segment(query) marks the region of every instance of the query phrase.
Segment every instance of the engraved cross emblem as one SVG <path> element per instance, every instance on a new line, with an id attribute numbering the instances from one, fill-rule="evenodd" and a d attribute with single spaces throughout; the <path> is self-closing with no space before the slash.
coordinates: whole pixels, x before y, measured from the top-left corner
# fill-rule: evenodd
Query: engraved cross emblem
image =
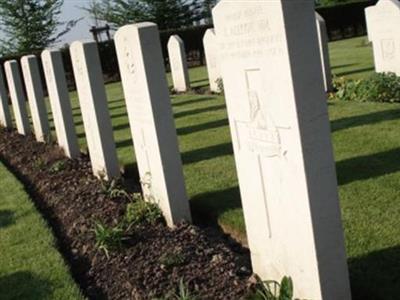
<path id="1" fill-rule="evenodd" d="M 247 121 L 243 121 L 235 120 L 234 123 L 239 151 L 251 153 L 256 159 L 258 167 L 258 177 L 260 181 L 265 208 L 265 212 L 268 224 L 269 238 L 271 238 L 272 234 L 267 195 L 265 187 L 263 164 L 263 159 L 278 158 L 285 158 L 287 151 L 282 143 L 281 136 L 281 131 L 292 129 L 288 126 L 278 125 L 274 120 L 271 113 L 266 110 L 262 105 L 261 97 L 262 95 L 262 78 L 260 69 L 246 69 L 245 73 L 247 101 L 249 106 L 249 115 Z"/>

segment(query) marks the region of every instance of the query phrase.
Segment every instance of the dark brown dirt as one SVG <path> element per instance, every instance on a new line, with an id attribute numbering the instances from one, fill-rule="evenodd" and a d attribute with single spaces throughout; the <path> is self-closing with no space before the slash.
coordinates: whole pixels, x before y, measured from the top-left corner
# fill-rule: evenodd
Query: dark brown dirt
<path id="1" fill-rule="evenodd" d="M 101 183 L 92 175 L 89 158 L 82 154 L 80 158 L 73 160 L 66 159 L 58 147 L 36 142 L 32 136 L 24 137 L 13 131 L 0 129 L 0 158 L 17 177 L 23 182 L 38 208 L 54 231 L 58 241 L 58 246 L 71 268 L 74 277 L 81 287 L 85 295 L 91 299 L 151 299 L 162 297 L 178 288 L 181 279 L 199 299 L 243 299 L 253 288 L 250 283 L 249 258 L 248 252 L 213 229 L 201 228 L 183 223 L 172 230 L 162 224 L 137 226 L 131 233 L 121 249 L 110 252 L 109 258 L 95 246 L 96 241 L 93 229 L 96 221 L 100 221 L 110 226 L 118 224 L 124 214 L 128 200 L 122 197 L 113 199 L 105 193 Z M 129 180 L 129 191 L 140 191 L 138 175 Z M 179 258 L 179 263 L 169 266 L 162 263 L 166 255 L 173 258 Z"/>

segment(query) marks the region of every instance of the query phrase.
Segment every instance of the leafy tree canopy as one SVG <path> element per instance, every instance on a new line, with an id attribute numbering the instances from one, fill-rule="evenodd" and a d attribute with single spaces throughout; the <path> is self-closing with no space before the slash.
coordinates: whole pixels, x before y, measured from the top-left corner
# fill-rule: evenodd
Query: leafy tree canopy
<path id="1" fill-rule="evenodd" d="M 79 20 L 73 20 L 66 22 L 60 22 L 59 19 L 61 8 L 63 4 L 63 0 L 0 0 L 0 28 L 2 31 L 0 54 L 5 55 L 16 53 L 24 53 L 45 48 L 59 41 L 60 37 L 72 29 Z M 58 31 L 61 25 L 62 30 Z"/>
<path id="2" fill-rule="evenodd" d="M 196 22 L 204 19 L 208 17 L 210 12 L 210 5 L 216 0 L 99 0 L 97 1 L 92 1 L 88 8 L 85 8 L 94 19 L 104 21 L 111 24 L 114 27 L 119 27 L 125 24 L 148 21 L 156 23 L 160 29 L 174 29 L 192 25 Z"/>

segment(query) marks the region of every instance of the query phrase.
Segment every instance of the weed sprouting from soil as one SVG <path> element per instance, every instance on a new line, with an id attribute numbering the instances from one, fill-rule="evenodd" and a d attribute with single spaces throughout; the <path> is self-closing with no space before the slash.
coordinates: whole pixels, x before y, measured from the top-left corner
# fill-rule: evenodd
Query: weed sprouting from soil
<path id="1" fill-rule="evenodd" d="M 100 250 L 104 251 L 105 255 L 109 258 L 109 252 L 112 250 L 118 249 L 122 246 L 122 242 L 124 234 L 124 230 L 118 225 L 114 227 L 109 227 L 104 224 L 100 222 L 96 222 L 95 225 L 94 231 L 96 238 L 96 245 Z"/>

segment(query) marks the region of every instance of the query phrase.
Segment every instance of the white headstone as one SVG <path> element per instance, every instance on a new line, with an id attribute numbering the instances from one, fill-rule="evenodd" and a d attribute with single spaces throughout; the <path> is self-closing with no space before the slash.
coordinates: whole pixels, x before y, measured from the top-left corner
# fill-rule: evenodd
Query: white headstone
<path id="1" fill-rule="evenodd" d="M 44 100 L 43 87 L 37 58 L 33 55 L 28 55 L 21 58 L 21 65 L 29 104 L 31 113 L 32 121 L 34 129 L 35 136 L 37 141 L 44 142 L 50 137 L 50 130 L 47 116 L 47 112 Z"/>
<path id="2" fill-rule="evenodd" d="M 86 42 L 76 41 L 71 44 L 70 48 L 70 52 L 81 110 L 93 172 L 98 177 L 103 177 L 107 179 L 118 177 L 120 175 L 116 150 L 111 121 L 109 113 L 107 100 L 100 60 L 96 42 Z"/>
<path id="3" fill-rule="evenodd" d="M 329 41 L 326 23 L 323 17 L 316 12 L 315 14 L 319 44 L 321 61 L 322 67 L 322 72 L 324 81 L 325 91 L 329 92 L 333 90 L 331 70 L 330 64 L 329 49 L 328 43 Z"/>
<path id="4" fill-rule="evenodd" d="M 59 50 L 44 50 L 41 55 L 42 62 L 49 96 L 50 104 L 52 111 L 57 138 L 58 143 L 68 157 L 73 158 L 79 156 L 80 152 L 74 124 L 69 94 L 66 81 L 64 68 L 61 53 Z"/>
<path id="5" fill-rule="evenodd" d="M 172 35 L 169 39 L 168 44 L 168 48 L 169 60 L 174 89 L 177 92 L 183 92 L 187 91 L 190 87 L 190 83 L 186 55 L 184 43 L 181 38 L 177 35 Z"/>
<path id="6" fill-rule="evenodd" d="M 257 0 L 243 1 L 221 0 L 213 10 L 214 24 L 219 43 L 219 64 L 223 78 L 231 132 L 253 269 L 263 279 L 280 281 L 283 276 L 292 276 L 295 288 L 295 297 L 316 300 L 347 300 L 351 298 L 338 197 L 336 175 L 332 149 L 326 99 L 323 86 L 313 1 L 276 0 L 272 1 Z"/>
<path id="7" fill-rule="evenodd" d="M 396 0 L 381 0 L 374 6 L 370 6 L 365 9 L 368 32 L 368 37 L 373 45 L 374 59 L 376 72 L 393 72 L 400 76 L 400 2 Z"/>
<path id="8" fill-rule="evenodd" d="M 158 30 L 156 25 L 152 23 L 140 23 L 119 28 L 115 36 L 115 41 L 131 130 L 144 194 L 151 195 L 161 207 L 169 227 L 183 220 L 191 221 L 189 205 L 185 187 L 181 161 L 171 105 L 165 73 Z"/>
<path id="9" fill-rule="evenodd" d="M 7 128 L 11 128 L 12 126 L 12 121 L 9 106 L 7 92 L 4 79 L 2 67 L 0 65 L 0 126 L 6 127 Z"/>
<path id="10" fill-rule="evenodd" d="M 203 43 L 204 47 L 208 73 L 210 89 L 213 92 L 220 93 L 220 88 L 217 81 L 221 79 L 221 75 L 218 67 L 217 60 L 217 40 L 214 29 L 207 29 L 203 39 Z"/>
<path id="11" fill-rule="evenodd" d="M 14 60 L 5 62 L 4 66 L 11 100 L 18 133 L 23 135 L 27 135 L 30 130 L 30 126 L 29 119 L 26 106 L 26 99 L 21 78 L 18 62 Z"/>

